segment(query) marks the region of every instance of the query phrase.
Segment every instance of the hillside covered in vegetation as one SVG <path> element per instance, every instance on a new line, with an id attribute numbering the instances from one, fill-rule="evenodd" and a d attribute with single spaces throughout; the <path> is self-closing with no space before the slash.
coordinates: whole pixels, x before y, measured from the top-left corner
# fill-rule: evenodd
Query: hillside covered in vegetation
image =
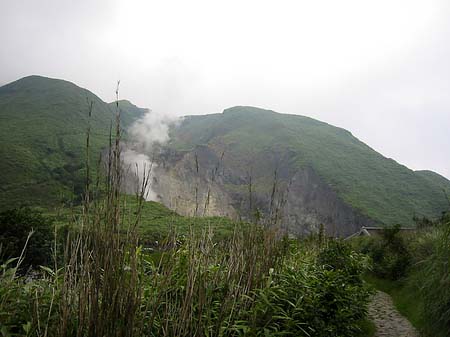
<path id="1" fill-rule="evenodd" d="M 96 168 L 101 148 L 108 147 L 110 126 L 114 125 L 115 113 L 115 106 L 104 102 L 94 94 L 67 81 L 36 76 L 30 76 L 0 87 L 0 172 L 0 207 L 4 209 L 22 204 L 37 205 L 53 205 L 76 198 L 83 191 L 85 178 L 86 144 L 86 134 L 89 123 L 91 128 L 90 145 L 92 158 L 92 169 Z M 128 102 L 121 100 L 122 125 L 126 127 L 144 112 Z"/>

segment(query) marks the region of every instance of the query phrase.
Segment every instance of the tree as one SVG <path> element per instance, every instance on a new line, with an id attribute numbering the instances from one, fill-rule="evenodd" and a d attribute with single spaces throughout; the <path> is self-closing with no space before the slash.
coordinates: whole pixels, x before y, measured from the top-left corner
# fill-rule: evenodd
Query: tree
<path id="1" fill-rule="evenodd" d="M 48 265 L 51 261 L 51 249 L 53 237 L 52 230 L 52 221 L 48 218 L 43 216 L 41 212 L 28 208 L 17 208 L 0 212 L 0 261 L 4 262 L 7 259 L 14 257 L 19 257 L 25 246 L 29 233 L 33 232 L 24 253 L 22 267 L 36 267 L 40 265 Z"/>

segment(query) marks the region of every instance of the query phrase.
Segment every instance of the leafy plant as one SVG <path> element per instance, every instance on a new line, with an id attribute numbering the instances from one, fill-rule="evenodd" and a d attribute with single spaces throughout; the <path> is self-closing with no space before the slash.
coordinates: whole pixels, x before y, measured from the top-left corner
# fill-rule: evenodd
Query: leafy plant
<path id="1" fill-rule="evenodd" d="M 361 275 L 366 264 L 362 255 L 353 252 L 340 242 L 333 242 L 319 254 L 316 262 L 306 259 L 303 251 L 295 247 L 293 253 L 286 260 L 282 269 L 273 272 L 268 279 L 265 288 L 256 289 L 254 302 L 247 312 L 248 318 L 237 326 L 238 330 L 245 335 L 256 336 L 358 336 L 361 329 L 361 321 L 365 318 L 370 291 L 365 286 L 361 280 Z M 350 269 L 341 262 L 345 260 L 351 265 Z"/>

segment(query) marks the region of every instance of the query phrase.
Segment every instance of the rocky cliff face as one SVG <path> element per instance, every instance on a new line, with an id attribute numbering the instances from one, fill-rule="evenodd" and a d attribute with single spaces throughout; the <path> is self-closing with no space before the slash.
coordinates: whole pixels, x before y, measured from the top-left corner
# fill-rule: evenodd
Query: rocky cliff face
<path id="1" fill-rule="evenodd" d="M 161 202 L 168 207 L 183 215 L 190 216 L 224 216 L 236 219 L 239 217 L 238 211 L 234 206 L 233 200 L 229 193 L 224 189 L 223 176 L 220 171 L 220 158 L 217 157 L 214 152 L 205 147 L 199 147 L 197 151 L 187 152 L 179 152 L 166 149 L 156 158 L 156 166 L 154 170 L 154 178 L 152 184 L 152 188 Z"/>
<path id="2" fill-rule="evenodd" d="M 310 168 L 306 168 L 295 173 L 291 179 L 291 183 L 287 200 L 284 211 L 286 222 L 290 232 L 301 234 L 317 231 L 320 224 L 323 224 L 328 234 L 342 237 L 347 236 L 353 233 L 363 226 L 368 226 L 376 224 L 373 220 L 363 215 L 346 203 Z"/>
<path id="3" fill-rule="evenodd" d="M 287 231 L 294 234 L 305 234 L 317 231 L 322 223 L 328 234 L 342 236 L 351 234 L 364 225 L 373 225 L 374 221 L 364 216 L 341 200 L 335 192 L 309 167 L 294 172 L 282 165 L 283 161 L 278 158 L 267 158 L 268 161 L 279 160 L 276 162 L 266 162 L 266 168 L 274 168 L 273 177 L 263 186 L 259 180 L 260 172 L 253 177 L 247 172 L 243 172 L 242 166 L 228 159 L 225 154 L 210 146 L 198 146 L 191 151 L 175 151 L 167 148 L 158 156 L 152 187 L 163 204 L 183 215 L 227 216 L 236 219 L 252 219 L 257 212 L 261 218 L 273 218 Z"/>

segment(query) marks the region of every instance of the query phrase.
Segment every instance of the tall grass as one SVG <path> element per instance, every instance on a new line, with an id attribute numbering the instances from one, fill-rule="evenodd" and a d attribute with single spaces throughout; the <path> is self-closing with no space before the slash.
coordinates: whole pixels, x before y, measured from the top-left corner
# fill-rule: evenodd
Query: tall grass
<path id="1" fill-rule="evenodd" d="M 422 262 L 420 272 L 418 276 L 422 298 L 424 302 L 423 321 L 425 322 L 424 327 L 424 331 L 428 336 L 443 337 L 450 337 L 450 219 L 444 219 L 443 223 L 431 233 L 432 251 L 430 255 Z"/>
<path id="2" fill-rule="evenodd" d="M 251 305 L 254 290 L 262 287 L 271 269 L 282 263 L 286 245 L 276 237 L 276 233 L 253 226 L 243 228 L 236 228 L 231 238 L 218 242 L 213 242 L 213 233 L 207 230 L 200 234 L 193 231 L 182 245 L 176 249 L 169 250 L 163 254 L 156 264 L 151 264 L 145 296 L 147 303 L 145 322 L 149 322 L 148 328 L 151 336 L 214 336 L 229 335 L 230 330 L 245 310 Z"/>
<path id="3" fill-rule="evenodd" d="M 63 269 L 55 274 L 55 285 L 59 295 L 57 301 L 57 315 L 59 323 L 56 330 L 56 336 L 135 336 L 135 318 L 141 304 L 142 290 L 136 221 L 125 221 L 121 196 L 122 177 L 120 112 L 117 98 L 116 109 L 116 120 L 115 135 L 110 134 L 110 145 L 106 167 L 105 195 L 101 198 L 92 199 L 91 195 L 99 195 L 101 187 L 99 178 L 91 191 L 89 171 L 90 164 L 89 131 L 88 127 L 86 150 L 87 154 L 86 167 L 86 191 L 83 204 L 83 212 L 75 227 L 77 230 L 69 233 L 66 243 Z M 137 199 L 143 200 L 145 185 Z M 140 204 L 139 202 L 135 218 L 139 218 Z M 149 179 L 143 179 L 143 185 L 147 184 Z M 89 116 L 92 112 L 92 105 L 90 105 Z"/>

